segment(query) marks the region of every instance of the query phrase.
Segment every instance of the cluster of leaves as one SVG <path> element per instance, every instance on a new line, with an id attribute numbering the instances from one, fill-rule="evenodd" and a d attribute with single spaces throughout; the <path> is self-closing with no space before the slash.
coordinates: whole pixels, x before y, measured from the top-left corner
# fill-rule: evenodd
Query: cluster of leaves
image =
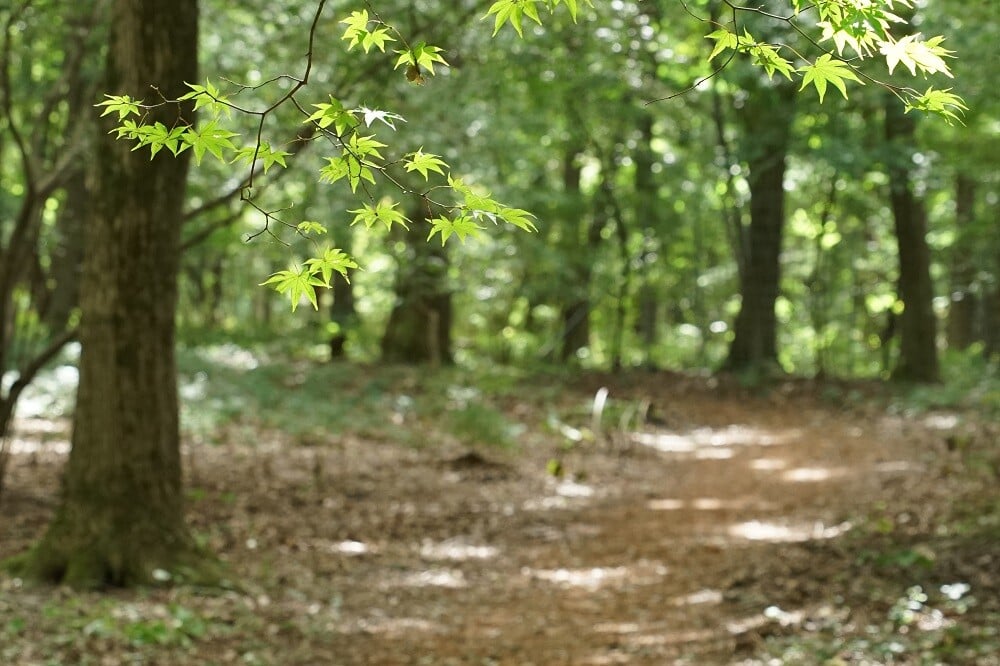
<path id="1" fill-rule="evenodd" d="M 509 23 L 519 35 L 523 37 L 523 19 L 526 17 L 542 26 L 538 4 L 552 13 L 561 4 L 565 4 L 575 22 L 577 18 L 579 9 L 578 0 L 498 0 L 492 4 L 487 13 L 487 17 L 494 16 L 494 36 L 501 30 L 504 25 Z M 589 6 L 593 6 L 592 0 L 583 0 Z"/>
<path id="2" fill-rule="evenodd" d="M 483 222 L 507 223 L 529 232 L 536 230 L 532 215 L 525 210 L 502 205 L 487 192 L 463 181 L 439 155 L 419 148 L 392 158 L 389 145 L 378 138 L 372 126 L 393 131 L 406 119 L 389 111 L 364 107 L 353 108 L 333 96 L 307 110 L 294 95 L 307 84 L 312 50 L 303 78 L 279 76 L 257 88 L 288 78 L 298 85 L 262 111 L 240 107 L 211 82 L 189 85 L 191 91 L 176 100 L 163 99 L 151 105 L 125 95 L 109 95 L 102 104 L 104 115 L 117 114 L 117 137 L 134 141 L 136 149 L 148 147 L 152 158 L 165 149 L 175 156 L 190 148 L 197 164 L 208 154 L 223 162 L 246 164 L 251 174 L 286 165 L 292 153 L 275 147 L 262 137 L 265 116 L 288 101 L 296 107 L 314 131 L 313 138 L 326 138 L 336 149 L 319 172 L 319 182 L 334 184 L 344 180 L 353 194 L 368 200 L 349 212 L 354 216 L 351 224 L 410 228 L 411 221 L 399 210 L 399 202 L 375 194 L 379 184 L 421 199 L 428 228 L 427 241 L 437 236 L 443 245 L 454 235 L 462 242 L 484 229 Z M 941 114 L 950 123 L 966 108 L 960 98 L 948 91 L 929 88 L 924 93 L 878 81 L 862 71 L 860 62 L 876 53 L 883 55 L 890 75 L 900 63 L 912 73 L 951 75 L 945 60 L 952 53 L 941 46 L 942 38 L 911 35 L 897 39 L 889 31 L 894 23 L 906 23 L 892 12 L 895 5 L 909 6 L 909 0 L 822 0 L 805 6 L 802 0 L 790 0 L 792 14 L 786 17 L 726 2 L 732 10 L 732 20 L 707 36 L 716 42 L 709 60 L 730 51 L 728 63 L 738 53 L 747 54 L 771 76 L 801 77 L 801 89 L 813 86 L 822 102 L 830 85 L 847 97 L 847 83 L 878 82 L 904 100 L 909 108 Z M 318 308 L 316 288 L 329 288 L 334 272 L 344 277 L 358 264 L 339 248 L 318 245 L 313 239 L 327 232 L 327 225 L 316 221 L 284 222 L 275 211 L 265 211 L 253 202 L 251 186 L 242 197 L 265 217 L 263 232 L 275 236 L 273 222 L 313 241 L 317 250 L 314 257 L 275 273 L 262 283 L 290 297 L 293 310 L 303 297 Z M 392 51 L 394 69 L 404 69 L 406 80 L 421 85 L 441 67 L 448 67 L 442 48 L 422 42 L 413 44 L 369 7 L 352 12 L 339 22 L 345 27 L 341 36 L 348 50 L 386 53 L 391 43 L 401 47 Z M 493 18 L 493 35 L 509 24 L 523 38 L 524 18 L 542 25 L 540 10 L 554 12 L 563 4 L 575 22 L 581 9 L 578 0 L 496 0 L 483 18 Z M 811 60 L 788 45 L 760 41 L 737 22 L 739 12 L 752 12 L 786 22 L 823 53 Z M 156 106 L 189 102 L 208 116 L 198 126 L 179 117 L 173 126 L 145 122 L 145 112 Z M 233 111 L 260 117 L 260 129 L 252 141 L 241 144 L 239 134 L 226 125 Z M 816 13 L 814 25 L 822 34 L 815 40 L 796 21 L 806 11 Z M 831 39 L 835 48 L 827 51 L 819 42 Z M 422 179 L 420 186 L 410 186 L 414 173 Z M 845 50 L 853 51 L 853 57 L 843 58 Z"/>
<path id="3" fill-rule="evenodd" d="M 889 75 L 902 63 L 912 76 L 941 74 L 948 77 L 952 75 L 945 59 L 953 56 L 952 52 L 942 46 L 943 37 L 937 36 L 926 39 L 919 33 L 896 37 L 891 33 L 892 24 L 906 24 L 905 20 L 894 13 L 896 5 L 912 9 L 911 0 L 875 0 L 863 2 L 840 0 L 821 0 L 817 1 L 791 0 L 792 15 L 782 16 L 747 7 L 743 8 L 731 4 L 732 20 L 706 36 L 716 43 L 709 60 L 726 52 L 746 54 L 772 78 L 776 72 L 791 81 L 796 74 L 801 80 L 801 91 L 812 85 L 822 103 L 828 86 L 834 86 L 847 99 L 847 82 L 863 85 L 865 80 L 882 85 L 898 97 L 909 111 L 915 109 L 940 115 L 949 123 L 960 120 L 959 114 L 967 108 L 960 97 L 950 92 L 929 87 L 922 93 L 912 88 L 883 82 L 867 74 L 861 63 L 877 54 L 883 56 Z M 746 29 L 738 30 L 737 14 L 739 10 L 761 14 L 787 23 L 822 53 L 811 59 L 790 45 L 758 41 Z M 821 33 L 817 37 L 810 36 L 797 22 L 799 15 L 807 11 L 816 13 L 814 25 Z M 833 41 L 833 50 L 826 49 L 821 43 Z"/>
<path id="4" fill-rule="evenodd" d="M 352 194 L 366 198 L 361 207 L 347 211 L 354 215 L 351 224 L 398 226 L 408 229 L 412 222 L 399 210 L 400 202 L 385 197 L 377 199 L 373 187 L 381 181 L 405 195 L 419 197 L 428 213 L 429 239 L 439 235 L 443 246 L 453 235 L 463 241 L 485 228 L 480 222 L 507 223 L 526 231 L 535 231 L 533 216 L 525 210 L 503 205 L 485 191 L 464 182 L 440 156 L 421 147 L 393 160 L 385 156 L 390 145 L 378 139 L 372 128 L 376 123 L 393 132 L 406 118 L 389 111 L 364 107 L 352 108 L 333 96 L 306 111 L 292 96 L 287 96 L 303 114 L 305 123 L 340 149 L 338 154 L 328 156 L 318 174 L 320 182 L 332 184 L 345 180 Z M 113 130 L 118 138 L 135 141 L 134 150 L 149 147 L 151 159 L 164 149 L 176 156 L 191 148 L 196 165 L 208 154 L 225 163 L 245 163 L 252 175 L 258 168 L 265 174 L 274 166 L 285 167 L 292 153 L 275 148 L 258 133 L 255 142 L 241 144 L 239 134 L 226 127 L 233 110 L 263 117 L 277 106 L 258 111 L 243 109 L 209 80 L 204 85 L 187 83 L 191 91 L 176 100 L 163 99 L 151 105 L 127 95 L 105 95 L 103 115 L 116 114 L 119 125 Z M 422 42 L 410 45 L 395 29 L 363 9 L 340 21 L 347 26 L 342 35 L 348 50 L 359 48 L 366 53 L 374 49 L 384 53 L 389 42 L 400 42 L 404 47 L 395 51 L 395 69 L 405 68 L 407 80 L 418 85 L 436 73 L 435 66 L 448 66 L 440 48 Z M 293 311 L 303 298 L 318 309 L 317 288 L 330 288 L 335 273 L 347 279 L 349 270 L 359 268 L 357 262 L 340 248 L 318 245 L 314 256 L 272 274 L 262 283 L 289 297 Z M 209 118 L 197 125 L 180 118 L 171 128 L 160 122 L 145 123 L 146 112 L 157 106 L 190 101 Z M 266 211 L 254 205 L 250 187 L 242 196 L 266 218 L 262 232 L 277 236 L 270 223 L 275 222 L 310 240 L 329 232 L 326 224 L 309 219 L 295 224 L 280 219 L 277 211 Z M 417 174 L 423 181 L 422 191 L 403 183 L 406 174 Z M 431 196 L 438 190 L 451 191 L 451 201 Z"/>

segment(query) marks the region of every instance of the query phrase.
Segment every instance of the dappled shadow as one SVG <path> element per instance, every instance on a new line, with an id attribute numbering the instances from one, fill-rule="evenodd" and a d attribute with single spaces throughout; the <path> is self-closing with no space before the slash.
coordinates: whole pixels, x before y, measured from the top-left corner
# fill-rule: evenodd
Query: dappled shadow
<path id="1" fill-rule="evenodd" d="M 211 598 L 185 591 L 151 591 L 129 601 L 135 614 L 156 619 L 174 605 L 192 609 L 209 624 L 204 637 L 156 648 L 163 664 L 240 663 L 249 652 L 261 663 L 306 664 L 564 664 L 727 664 L 755 653 L 770 639 L 842 619 L 837 613 L 866 594 L 876 578 L 854 541 L 864 536 L 868 512 L 916 494 L 931 465 L 916 454 L 911 431 L 876 420 L 849 420 L 841 413 L 786 399 L 776 404 L 749 402 L 693 391 L 661 400 L 684 415 L 664 427 L 575 442 L 567 453 L 560 434 L 544 426 L 546 405 L 518 451 L 471 450 L 451 442 L 405 446 L 375 438 L 333 433 L 303 441 L 279 432 L 249 429 L 244 421 L 215 434 L 217 447 L 190 443 L 185 448 L 190 520 L 199 539 L 228 562 L 252 590 Z M 32 434 L 14 455 L 13 491 L 55 498 L 64 435 Z M 0 515 L 0 557 L 26 546 L 45 524 L 48 508 L 26 511 L 13 523 Z M 0 626 L 19 612 L 46 626 L 45 598 L 9 586 L 0 595 Z M 101 650 L 100 635 L 77 633 L 80 646 Z M 522 419 L 536 407 L 520 396 L 514 407 Z M 551 458 L 562 457 L 563 477 L 548 473 Z M 887 512 L 877 518 L 897 530 L 902 519 Z M 845 600 L 840 606 L 822 603 L 833 595 Z M 26 641 L 45 629 L 25 630 Z"/>

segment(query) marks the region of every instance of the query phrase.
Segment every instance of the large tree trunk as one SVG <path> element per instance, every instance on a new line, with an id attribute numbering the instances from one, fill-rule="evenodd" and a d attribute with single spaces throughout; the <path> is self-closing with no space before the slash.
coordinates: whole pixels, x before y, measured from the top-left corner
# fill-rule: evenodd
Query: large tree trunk
<path id="1" fill-rule="evenodd" d="M 106 125 L 99 130 L 96 187 L 93 212 L 85 233 L 86 250 L 81 291 L 81 340 L 80 381 L 70 455 L 61 503 L 44 537 L 19 565 L 27 576 L 79 586 L 130 585 L 167 580 L 203 580 L 213 567 L 196 547 L 183 521 L 174 340 L 174 328 L 182 205 L 190 150 L 176 159 L 164 151 L 151 161 L 145 150 L 132 152 L 129 144 L 110 139 Z M 169 99 L 185 93 L 184 82 L 197 80 L 197 0 L 116 0 L 112 12 L 112 28 L 107 67 L 107 90 L 156 101 L 153 85 Z M 158 120 L 170 126 L 177 120 L 177 109 L 168 104 L 151 112 L 150 122 Z"/>
<path id="2" fill-rule="evenodd" d="M 786 84 L 770 89 L 758 88 L 747 102 L 741 114 L 744 125 L 745 158 L 749 166 L 750 212 L 751 219 L 741 277 L 741 307 L 735 323 L 735 334 L 724 367 L 729 370 L 744 371 L 777 367 L 777 331 L 775 307 L 780 281 L 780 256 L 785 216 L 785 197 L 783 185 L 794 110 L 794 89 Z"/>
<path id="3" fill-rule="evenodd" d="M 895 97 L 887 96 L 885 106 L 885 136 L 891 152 L 887 163 L 890 189 L 890 199 L 898 245 L 899 263 L 898 289 L 904 308 L 899 320 L 900 350 L 897 364 L 892 373 L 893 378 L 907 381 L 934 382 L 939 380 L 939 366 L 936 342 L 937 323 L 933 309 L 933 285 L 930 273 L 930 250 L 926 240 L 927 218 L 923 203 L 914 195 L 911 180 L 912 154 L 915 143 L 915 115 L 904 113 L 902 105 Z"/>

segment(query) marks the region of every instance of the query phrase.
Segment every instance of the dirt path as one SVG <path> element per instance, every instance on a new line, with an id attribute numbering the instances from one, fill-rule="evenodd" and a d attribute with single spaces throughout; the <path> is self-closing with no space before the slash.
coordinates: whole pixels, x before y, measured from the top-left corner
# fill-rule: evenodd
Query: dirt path
<path id="1" fill-rule="evenodd" d="M 851 593 L 863 594 L 874 579 L 858 579 L 857 555 L 843 545 L 862 518 L 917 497 L 946 506 L 929 481 L 941 471 L 921 454 L 943 441 L 934 424 L 838 410 L 792 388 L 759 398 L 699 385 L 660 385 L 653 381 L 611 389 L 611 399 L 640 399 L 652 402 L 651 419 L 639 429 L 561 452 L 551 432 L 529 435 L 519 454 L 476 453 L 434 445 L 408 449 L 351 439 L 295 448 L 277 439 L 250 447 L 233 444 L 188 452 L 192 520 L 199 535 L 228 561 L 240 580 L 253 581 L 249 594 L 198 595 L 186 591 L 115 597 L 148 614 L 172 603 L 191 608 L 215 627 L 194 643 L 144 652 L 146 663 L 377 664 L 729 664 L 752 654 L 766 637 L 846 611 Z M 0 525 L 0 556 L 14 552 L 37 534 L 52 504 L 54 479 L 60 456 L 47 449 L 33 457 L 15 455 Z M 128 652 L 86 636 L 70 646 L 96 663 L 128 663 Z M 0 622 L 12 615 L 12 603 L 42 608 L 44 592 L 16 590 L 9 584 L 0 593 Z M 559 454 L 566 473 L 559 479 L 546 473 L 546 463 Z M 11 664 L 31 664 L 43 652 L 27 648 Z M 576 397 L 594 395 L 595 378 Z M 923 520 L 918 510 L 903 521 Z"/>

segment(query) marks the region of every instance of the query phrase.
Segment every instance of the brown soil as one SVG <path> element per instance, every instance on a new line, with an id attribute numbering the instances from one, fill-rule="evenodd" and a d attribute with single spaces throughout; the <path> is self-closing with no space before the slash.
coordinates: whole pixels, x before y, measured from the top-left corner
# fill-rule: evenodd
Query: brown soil
<path id="1" fill-rule="evenodd" d="M 586 408 L 599 386 L 610 386 L 610 406 L 617 400 L 648 401 L 650 409 L 609 424 L 602 414 L 602 437 L 566 448 L 564 435 L 543 426 L 549 405 L 509 403 L 509 412 L 534 424 L 515 453 L 434 442 L 411 448 L 335 436 L 310 446 L 290 443 L 277 433 L 262 434 L 258 441 L 188 448 L 187 455 L 191 523 L 210 548 L 220 554 L 245 589 L 223 593 L 181 589 L 100 595 L 22 587 L 17 580 L 0 577 L 0 627 L 22 617 L 30 621 L 6 646 L 12 663 L 301 664 L 744 664 L 768 639 L 826 619 L 860 624 L 886 610 L 870 606 L 882 586 L 888 599 L 904 593 L 906 581 L 886 578 L 860 555 L 879 520 L 892 520 L 894 541 L 929 531 L 967 486 L 958 453 L 947 451 L 958 426 L 946 416 L 892 417 L 868 403 L 848 410 L 820 400 L 818 387 L 797 381 L 759 395 L 704 379 L 638 373 L 626 379 L 592 376 L 565 391 L 566 405 L 584 405 L 575 429 L 592 425 Z M 37 538 L 53 507 L 65 445 L 61 433 L 40 434 L 38 423 L 20 423 L 21 447 L 15 448 L 0 509 L 0 557 L 13 555 Z M 91 618 L 98 602 L 114 617 L 166 618 L 173 603 L 204 617 L 210 628 L 193 640 L 140 649 L 72 623 L 73 618 Z M 963 576 L 982 598 L 997 597 L 998 556 L 988 548 L 942 560 L 932 577 Z M 69 616 L 61 644 L 52 640 L 54 605 Z M 557 479 L 545 469 L 552 457 L 560 457 L 563 474 Z"/>

